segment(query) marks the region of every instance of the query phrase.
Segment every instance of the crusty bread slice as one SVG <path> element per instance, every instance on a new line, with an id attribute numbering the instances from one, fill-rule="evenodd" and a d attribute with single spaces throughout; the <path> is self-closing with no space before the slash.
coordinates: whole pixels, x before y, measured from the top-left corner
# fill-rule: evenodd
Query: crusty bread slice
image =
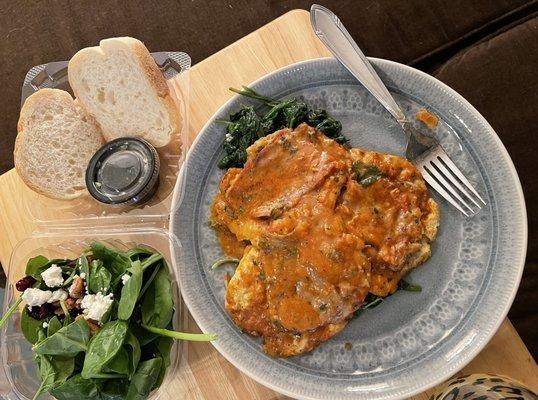
<path id="1" fill-rule="evenodd" d="M 99 124 L 106 139 L 111 140 L 120 137 L 131 136 L 144 138 L 156 147 L 161 147 L 169 143 L 172 137 L 179 129 L 179 115 L 164 78 L 144 44 L 136 39 L 128 37 L 101 40 L 100 46 L 82 49 L 71 58 L 68 68 L 69 82 L 80 104 Z"/>
<path id="2" fill-rule="evenodd" d="M 69 93 L 58 89 L 42 89 L 29 97 L 23 105 L 17 127 L 18 133 L 15 144 L 14 157 L 16 170 L 25 183 L 34 190 L 51 198 L 71 199 L 79 196 L 85 192 L 85 172 L 89 161 L 96 151 L 104 144 L 104 140 L 96 123 L 85 115 L 75 104 Z"/>

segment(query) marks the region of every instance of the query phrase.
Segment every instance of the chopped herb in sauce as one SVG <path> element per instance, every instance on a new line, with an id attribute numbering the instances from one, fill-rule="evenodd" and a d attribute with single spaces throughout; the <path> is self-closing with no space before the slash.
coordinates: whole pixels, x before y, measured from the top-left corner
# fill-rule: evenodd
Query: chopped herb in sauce
<path id="1" fill-rule="evenodd" d="M 211 267 L 211 269 L 215 269 L 227 264 L 234 264 L 238 265 L 240 262 L 240 260 L 232 258 L 224 258 L 217 260 Z"/>
<path id="2" fill-rule="evenodd" d="M 368 165 L 358 161 L 353 163 L 352 168 L 354 175 L 355 180 L 364 187 L 367 187 L 374 183 L 380 179 L 385 176 L 381 170 L 377 167 L 373 165 Z"/>
<path id="3" fill-rule="evenodd" d="M 420 292 L 422 291 L 422 287 L 419 285 L 415 284 L 411 284 L 406 281 L 402 279 L 398 282 L 398 289 L 401 290 L 415 292 Z"/>

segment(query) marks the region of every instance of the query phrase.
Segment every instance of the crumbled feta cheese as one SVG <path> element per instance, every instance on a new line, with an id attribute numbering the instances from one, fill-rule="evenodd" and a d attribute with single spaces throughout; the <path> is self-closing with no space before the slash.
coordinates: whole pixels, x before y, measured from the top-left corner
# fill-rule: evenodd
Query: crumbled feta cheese
<path id="1" fill-rule="evenodd" d="M 40 306 L 48 301 L 52 297 L 52 292 L 48 290 L 44 291 L 36 288 L 28 288 L 23 292 L 22 297 L 23 300 L 29 307 Z"/>
<path id="2" fill-rule="evenodd" d="M 53 290 L 51 298 L 46 302 L 51 303 L 58 301 L 66 300 L 68 298 L 68 294 L 65 290 L 61 289 L 59 289 L 54 291 Z"/>
<path id="3" fill-rule="evenodd" d="M 82 272 L 81 274 L 80 272 L 80 278 L 85 279 L 86 277 L 86 273 Z"/>
<path id="4" fill-rule="evenodd" d="M 82 299 L 81 306 L 83 310 L 84 317 L 95 321 L 100 322 L 103 316 L 106 312 L 113 301 L 113 297 L 112 293 L 105 296 L 99 291 L 96 295 L 87 295 Z"/>
<path id="5" fill-rule="evenodd" d="M 44 327 L 42 328 L 46 328 L 50 325 L 46 322 L 43 322 L 42 326 Z"/>
<path id="6" fill-rule="evenodd" d="M 56 264 L 52 264 L 49 268 L 42 272 L 41 275 L 46 285 L 51 288 L 57 287 L 63 284 L 64 280 L 62 276 L 62 271 L 60 266 L 59 268 Z"/>
<path id="7" fill-rule="evenodd" d="M 227 142 L 231 142 L 233 139 L 232 135 L 228 133 L 227 134 L 226 132 L 225 139 Z"/>
<path id="8" fill-rule="evenodd" d="M 131 276 L 127 273 L 123 275 L 122 275 L 121 279 L 123 284 L 124 286 L 130 278 Z"/>

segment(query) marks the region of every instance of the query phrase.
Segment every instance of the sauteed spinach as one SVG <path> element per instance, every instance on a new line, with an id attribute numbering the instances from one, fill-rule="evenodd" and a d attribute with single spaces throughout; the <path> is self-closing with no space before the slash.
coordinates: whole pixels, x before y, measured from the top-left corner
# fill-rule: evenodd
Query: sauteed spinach
<path id="1" fill-rule="evenodd" d="M 41 384 L 33 399 L 38 399 L 42 393 L 49 392 L 59 400 L 110 399 L 146 399 L 152 391 L 161 385 L 167 368 L 171 362 L 171 350 L 174 339 L 201 341 L 213 340 L 217 336 L 209 334 L 193 334 L 174 331 L 172 325 L 174 309 L 172 289 L 168 268 L 161 254 L 142 248 L 134 248 L 126 252 L 119 252 L 96 241 L 76 260 L 50 260 L 40 255 L 27 262 L 26 276 L 17 283 L 18 290 L 25 292 L 29 290 L 44 296 L 54 291 L 63 291 L 64 298 L 57 301 L 47 301 L 39 306 L 31 296 L 24 297 L 31 300 L 34 307 L 24 307 L 21 319 L 21 329 L 26 339 L 31 343 Z M 56 288 L 48 287 L 40 274 L 49 268 L 60 268 L 64 283 Z M 90 319 L 89 308 L 85 303 L 100 298 L 109 298 L 102 311 L 99 320 Z M 21 302 L 20 298 L 8 311 L 0 323 L 6 322 Z"/>
<path id="2" fill-rule="evenodd" d="M 226 123 L 226 138 L 223 146 L 225 155 L 218 164 L 220 168 L 225 169 L 232 167 L 242 167 L 246 161 L 247 157 L 246 149 L 257 140 L 279 129 L 288 127 L 293 129 L 303 122 L 311 126 L 317 128 L 327 136 L 342 144 L 346 144 L 348 140 L 341 134 L 342 126 L 340 122 L 329 116 L 325 110 L 317 110 L 311 109 L 299 99 L 277 100 L 264 96 L 247 87 L 241 89 L 230 88 L 230 90 L 243 96 L 261 101 L 269 109 L 263 114 L 258 114 L 252 106 L 245 106 L 235 113 L 231 115 L 229 121 L 220 121 Z"/>

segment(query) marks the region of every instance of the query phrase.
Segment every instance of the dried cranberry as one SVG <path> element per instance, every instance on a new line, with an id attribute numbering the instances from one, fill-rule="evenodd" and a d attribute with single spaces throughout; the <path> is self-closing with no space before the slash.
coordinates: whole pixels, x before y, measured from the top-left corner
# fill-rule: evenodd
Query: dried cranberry
<path id="1" fill-rule="evenodd" d="M 72 268 L 76 266 L 76 264 L 77 260 L 67 260 L 67 264 L 65 264 L 69 267 L 73 267 Z"/>
<path id="2" fill-rule="evenodd" d="M 49 317 L 52 312 L 53 312 L 53 308 L 50 304 L 46 303 L 44 305 L 38 306 L 30 307 L 28 311 L 28 314 L 33 318 L 37 320 L 43 320 Z"/>
<path id="3" fill-rule="evenodd" d="M 69 310 L 69 313 L 72 318 L 76 318 L 81 312 L 82 311 L 76 308 L 74 308 Z"/>
<path id="4" fill-rule="evenodd" d="M 19 292 L 23 292 L 27 289 L 31 287 L 36 281 L 32 276 L 25 276 L 16 283 L 16 288 Z"/>

